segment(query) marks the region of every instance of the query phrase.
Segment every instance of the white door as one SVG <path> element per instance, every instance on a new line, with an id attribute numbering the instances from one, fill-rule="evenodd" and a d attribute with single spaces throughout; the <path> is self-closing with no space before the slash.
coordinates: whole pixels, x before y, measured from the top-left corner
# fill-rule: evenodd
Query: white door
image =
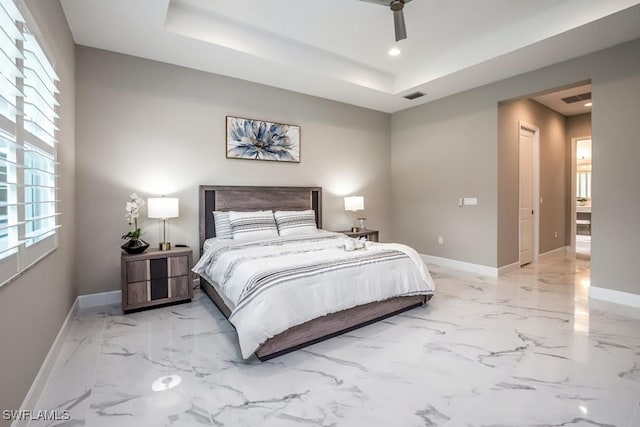
<path id="1" fill-rule="evenodd" d="M 534 211 L 533 146 L 533 139 L 534 133 L 524 128 L 521 128 L 519 142 L 519 254 L 520 266 L 533 262 L 534 248 Z"/>

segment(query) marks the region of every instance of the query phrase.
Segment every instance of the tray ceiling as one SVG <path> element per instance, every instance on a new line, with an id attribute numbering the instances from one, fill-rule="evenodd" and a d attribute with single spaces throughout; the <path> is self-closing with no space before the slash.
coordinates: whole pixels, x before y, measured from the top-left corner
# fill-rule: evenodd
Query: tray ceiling
<path id="1" fill-rule="evenodd" d="M 455 0 L 417 0 L 407 3 L 404 10 L 408 39 L 394 42 L 392 13 L 389 9 L 373 3 L 353 0 L 62 0 L 63 8 L 76 43 L 246 80 L 387 112 L 394 112 L 465 90 L 592 52 L 640 37 L 640 1 L 620 0 Z M 410 102 L 402 96 L 417 91 L 426 92 L 425 96 Z M 392 58 L 387 52 L 395 45 L 402 53 Z"/>

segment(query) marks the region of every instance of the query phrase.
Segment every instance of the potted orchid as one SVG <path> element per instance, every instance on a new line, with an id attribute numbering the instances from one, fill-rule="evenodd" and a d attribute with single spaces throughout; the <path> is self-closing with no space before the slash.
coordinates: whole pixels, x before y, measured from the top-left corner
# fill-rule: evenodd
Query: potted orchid
<path id="1" fill-rule="evenodd" d="M 145 202 L 137 193 L 130 194 L 130 200 L 126 203 L 125 208 L 126 213 L 125 217 L 128 223 L 133 228 L 121 237 L 127 241 L 120 247 L 129 254 L 136 254 L 144 252 L 150 245 L 139 237 L 143 234 L 142 231 L 138 226 L 138 218 L 140 214 L 140 209 L 144 206 Z"/>

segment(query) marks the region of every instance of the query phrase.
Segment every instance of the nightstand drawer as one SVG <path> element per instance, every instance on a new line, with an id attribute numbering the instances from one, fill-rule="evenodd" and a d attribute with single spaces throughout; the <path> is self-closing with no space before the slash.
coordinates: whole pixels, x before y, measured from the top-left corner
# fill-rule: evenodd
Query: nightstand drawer
<path id="1" fill-rule="evenodd" d="M 148 294 L 148 282 L 144 281 L 142 282 L 129 283 L 127 287 L 127 305 L 135 305 L 148 302 L 149 301 Z"/>
<path id="2" fill-rule="evenodd" d="M 189 275 L 175 277 L 169 279 L 171 293 L 170 298 L 185 296 L 189 296 Z"/>
<path id="3" fill-rule="evenodd" d="M 150 279 L 149 271 L 148 268 L 149 264 L 149 260 L 143 260 L 139 261 L 126 261 L 126 282 L 129 283 L 142 282 Z"/>
<path id="4" fill-rule="evenodd" d="M 189 260 L 188 256 L 173 256 L 168 258 L 168 277 L 173 277 L 187 275 L 190 273 L 189 264 Z"/>
<path id="5" fill-rule="evenodd" d="M 172 257 L 132 261 L 127 261 L 126 272 L 127 270 L 127 282 L 131 283 L 178 276 L 189 274 L 189 261 L 188 256 L 172 256 Z"/>
<path id="6" fill-rule="evenodd" d="M 134 305 L 172 298 L 183 297 L 189 297 L 189 275 L 175 277 L 130 283 L 127 285 L 127 305 Z"/>

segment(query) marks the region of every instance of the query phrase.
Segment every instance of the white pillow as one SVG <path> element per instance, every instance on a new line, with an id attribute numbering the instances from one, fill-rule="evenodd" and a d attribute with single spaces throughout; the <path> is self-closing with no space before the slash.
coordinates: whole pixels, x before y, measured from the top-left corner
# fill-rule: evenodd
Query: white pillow
<path id="1" fill-rule="evenodd" d="M 302 211 L 275 211 L 274 216 L 278 230 L 279 236 L 287 236 L 313 234 L 317 233 L 317 229 L 315 217 L 315 212 L 312 210 L 306 210 Z"/>
<path id="2" fill-rule="evenodd" d="M 216 238 L 223 239 L 233 239 L 232 230 L 229 220 L 229 212 L 213 211 L 214 220 L 215 226 Z"/>
<path id="3" fill-rule="evenodd" d="M 273 213 L 270 209 L 269 211 L 264 211 L 242 212 L 229 211 L 229 221 L 231 226 L 233 238 L 238 240 L 255 239 L 278 237 L 278 232 Z"/>

